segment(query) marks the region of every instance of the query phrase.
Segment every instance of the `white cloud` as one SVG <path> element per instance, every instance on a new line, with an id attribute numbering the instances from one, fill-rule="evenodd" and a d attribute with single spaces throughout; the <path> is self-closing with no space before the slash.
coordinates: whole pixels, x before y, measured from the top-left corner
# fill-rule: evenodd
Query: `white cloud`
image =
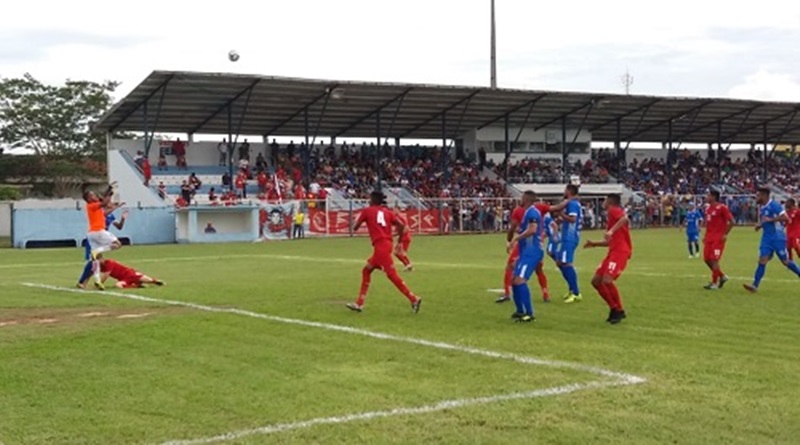
<path id="1" fill-rule="evenodd" d="M 729 96 L 733 98 L 782 101 L 800 101 L 800 81 L 794 76 L 787 74 L 777 73 L 773 73 L 765 69 L 760 69 L 755 73 L 746 77 L 743 83 L 732 88 L 729 92 Z"/>

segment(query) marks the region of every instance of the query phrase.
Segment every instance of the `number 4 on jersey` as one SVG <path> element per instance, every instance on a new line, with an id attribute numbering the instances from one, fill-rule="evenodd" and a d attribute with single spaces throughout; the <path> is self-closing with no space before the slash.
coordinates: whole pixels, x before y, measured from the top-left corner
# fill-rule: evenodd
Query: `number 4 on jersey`
<path id="1" fill-rule="evenodd" d="M 387 226 L 384 213 L 383 211 L 379 211 L 378 210 L 376 220 L 377 218 L 377 223 L 383 227 L 385 227 Z"/>

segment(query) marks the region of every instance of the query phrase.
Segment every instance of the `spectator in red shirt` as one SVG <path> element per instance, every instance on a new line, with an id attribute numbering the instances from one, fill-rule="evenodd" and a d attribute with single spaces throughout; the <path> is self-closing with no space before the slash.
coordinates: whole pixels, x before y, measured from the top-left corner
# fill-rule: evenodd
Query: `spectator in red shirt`
<path id="1" fill-rule="evenodd" d="M 149 183 L 152 176 L 151 166 L 149 160 L 145 157 L 142 162 L 142 168 L 144 179 L 144 185 L 149 187 Z"/>
<path id="2" fill-rule="evenodd" d="M 268 180 L 269 179 L 267 175 L 264 171 L 260 171 L 257 176 L 257 181 L 259 189 L 259 194 L 266 194 L 267 190 Z"/>
<path id="3" fill-rule="evenodd" d="M 179 138 L 178 138 L 173 142 L 172 147 L 173 152 L 176 158 L 176 166 L 179 168 L 187 169 L 186 158 L 186 146 L 184 142 Z"/>
<path id="4" fill-rule="evenodd" d="M 243 173 L 239 173 L 236 178 L 235 181 L 235 186 L 238 191 L 241 198 L 247 198 L 246 191 L 246 178 L 244 174 Z"/>

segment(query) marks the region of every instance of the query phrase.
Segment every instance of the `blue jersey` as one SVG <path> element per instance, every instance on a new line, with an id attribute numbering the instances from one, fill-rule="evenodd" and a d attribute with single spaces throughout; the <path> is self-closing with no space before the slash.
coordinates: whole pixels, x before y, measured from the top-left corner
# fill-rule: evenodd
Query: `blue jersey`
<path id="1" fill-rule="evenodd" d="M 775 242 L 777 241 L 782 242 L 786 242 L 786 234 L 784 222 L 774 221 L 761 223 L 762 231 L 762 244 Z M 760 208 L 760 218 L 768 217 L 774 219 L 786 213 L 782 205 L 774 200 L 772 200 L 768 203 Z"/>
<path id="2" fill-rule="evenodd" d="M 544 233 L 548 240 L 549 244 L 554 244 L 558 243 L 557 233 L 554 232 L 551 226 L 553 222 L 552 216 L 549 213 L 544 216 L 543 221 L 544 229 Z"/>
<path id="3" fill-rule="evenodd" d="M 702 213 L 698 210 L 694 210 L 687 213 L 685 218 L 686 224 L 686 229 L 687 233 L 694 234 L 699 233 L 699 221 L 703 218 Z"/>
<path id="4" fill-rule="evenodd" d="M 582 226 L 583 214 L 582 207 L 578 199 L 573 199 L 568 202 L 564 211 L 567 215 L 576 217 L 575 222 L 563 221 L 561 229 L 561 235 L 563 243 L 568 244 L 579 244 L 580 240 L 580 233 Z"/>
<path id="5" fill-rule="evenodd" d="M 525 232 L 531 224 L 536 224 L 536 230 L 534 234 L 527 238 L 519 240 L 519 251 L 520 257 L 528 257 L 543 253 L 541 242 L 543 230 L 543 226 L 541 213 L 534 206 L 530 206 L 525 212 L 519 228 L 518 234 L 521 234 Z"/>

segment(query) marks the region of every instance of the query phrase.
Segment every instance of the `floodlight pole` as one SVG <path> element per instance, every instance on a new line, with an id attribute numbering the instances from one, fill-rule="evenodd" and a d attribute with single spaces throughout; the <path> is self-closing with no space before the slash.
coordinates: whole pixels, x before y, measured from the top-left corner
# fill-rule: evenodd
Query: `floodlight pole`
<path id="1" fill-rule="evenodd" d="M 375 155 L 375 167 L 377 176 L 376 191 L 382 191 L 382 187 L 381 160 L 381 118 L 380 109 L 375 112 L 376 118 L 376 135 L 377 143 Z"/>
<path id="2" fill-rule="evenodd" d="M 490 81 L 490 85 L 493 89 L 497 88 L 497 78 L 496 55 L 496 30 L 495 7 L 495 0 L 491 0 L 491 30 L 490 45 L 491 49 L 490 62 L 491 68 Z"/>

